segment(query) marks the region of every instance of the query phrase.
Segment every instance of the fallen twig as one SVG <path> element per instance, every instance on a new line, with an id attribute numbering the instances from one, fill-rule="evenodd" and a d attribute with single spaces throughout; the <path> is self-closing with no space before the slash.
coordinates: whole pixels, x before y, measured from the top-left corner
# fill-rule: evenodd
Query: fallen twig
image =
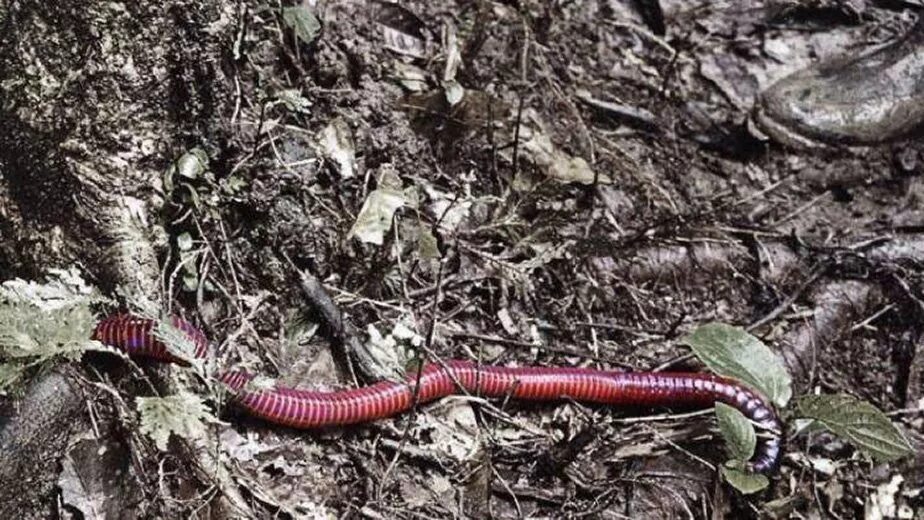
<path id="1" fill-rule="evenodd" d="M 301 292 L 310 305 L 318 312 L 341 350 L 344 359 L 355 362 L 355 371 L 364 379 L 371 381 L 377 381 L 391 378 L 395 374 L 390 368 L 383 365 L 366 347 L 359 339 L 359 333 L 355 326 L 343 316 L 339 308 L 317 278 L 308 269 L 299 269 L 285 253 L 280 253 L 298 274 Z M 354 372 L 354 365 L 349 363 L 350 370 Z"/>

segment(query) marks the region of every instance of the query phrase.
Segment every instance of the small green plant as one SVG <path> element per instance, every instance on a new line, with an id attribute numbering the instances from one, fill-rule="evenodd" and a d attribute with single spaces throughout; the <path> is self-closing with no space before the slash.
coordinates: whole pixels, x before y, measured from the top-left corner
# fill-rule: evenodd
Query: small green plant
<path id="1" fill-rule="evenodd" d="M 797 401 L 797 410 L 800 417 L 808 419 L 852 443 L 874 459 L 883 462 L 894 461 L 912 453 L 912 447 L 899 428 L 893 423 L 878 409 L 871 404 L 848 395 L 809 395 L 800 397 Z"/>
<path id="2" fill-rule="evenodd" d="M 159 397 L 140 397 L 135 400 L 141 422 L 140 431 L 151 438 L 159 450 L 166 451 L 170 435 L 174 434 L 184 438 L 193 438 L 205 436 L 207 422 L 218 422 L 198 395 L 184 390 L 174 395 Z"/>
<path id="3" fill-rule="evenodd" d="M 282 9 L 282 19 L 284 24 L 293 30 L 296 36 L 305 44 L 310 44 L 317 36 L 321 29 L 321 24 L 311 8 L 307 6 L 299 5 L 298 6 L 286 7 Z"/>
<path id="4" fill-rule="evenodd" d="M 186 390 L 181 390 L 172 395 L 136 398 L 136 405 L 139 415 L 141 432 L 153 440 L 158 449 L 166 451 L 171 434 L 184 439 L 204 438 L 208 424 L 221 423 L 209 408 L 201 396 Z M 213 384 L 214 360 L 209 357 L 197 357 L 197 345 L 190 335 L 176 326 L 170 316 L 157 318 L 153 331 L 154 337 L 162 343 L 171 355 L 186 364 L 175 367 L 183 375 L 194 375 L 197 379 L 206 383 L 211 393 L 212 400 L 217 403 L 223 402 L 226 396 L 221 385 Z"/>
<path id="5" fill-rule="evenodd" d="M 0 395 L 4 395 L 33 370 L 45 368 L 62 359 L 75 360 L 88 350 L 114 351 L 98 342 L 90 340 L 96 320 L 90 308 L 91 303 L 100 299 L 81 279 L 76 269 L 49 271 L 45 281 L 41 283 L 16 279 L 5 282 L 0 286 Z"/>
<path id="6" fill-rule="evenodd" d="M 97 320 L 90 306 L 102 299 L 82 280 L 76 270 L 51 270 L 42 283 L 17 279 L 0 284 L 0 395 L 4 395 L 33 372 L 50 366 L 59 361 L 76 361 L 86 351 L 102 351 L 125 357 L 121 351 L 90 339 Z M 199 396 L 189 392 L 182 391 L 173 396 L 138 398 L 137 405 L 142 431 L 153 439 L 158 448 L 164 450 L 171 433 L 185 437 L 198 436 L 204 432 L 207 422 L 217 422 Z M 184 332 L 173 326 L 170 320 L 160 320 L 155 333 L 173 355 L 188 362 L 198 375 L 205 377 L 207 369 L 202 359 L 195 359 L 195 345 Z"/>
<path id="7" fill-rule="evenodd" d="M 232 199 L 247 185 L 240 176 L 233 176 L 218 179 L 210 167 L 210 158 L 203 148 L 195 147 L 185 152 L 164 172 L 163 179 L 164 192 L 170 203 L 171 219 L 177 227 L 177 233 L 172 237 L 175 244 L 174 251 L 179 259 L 176 272 L 180 277 L 184 291 L 196 292 L 202 284 L 202 289 L 209 292 L 215 289 L 207 280 L 201 280 L 200 266 L 207 253 L 206 242 L 198 236 L 198 231 L 187 221 L 190 215 L 207 220 L 220 220 L 220 214 L 218 206 L 221 200 Z M 171 284 L 175 282 L 172 275 Z M 186 231 L 180 231 L 184 226 Z"/>
<path id="8" fill-rule="evenodd" d="M 780 358 L 761 341 L 741 328 L 719 323 L 701 325 L 683 340 L 698 358 L 718 375 L 739 380 L 762 394 L 779 408 L 784 409 L 792 397 L 791 378 Z M 911 445 L 898 427 L 881 411 L 871 404 L 846 395 L 814 395 L 797 398 L 796 419 L 807 419 L 815 426 L 824 428 L 854 444 L 860 451 L 878 460 L 885 461 L 895 460 L 913 453 Z M 732 407 L 719 403 L 715 407 L 716 418 L 730 458 L 721 469 L 722 475 L 730 485 L 745 494 L 757 492 L 765 488 L 770 483 L 765 476 L 747 471 L 746 463 L 754 453 L 757 436 L 754 426 L 744 415 Z"/>

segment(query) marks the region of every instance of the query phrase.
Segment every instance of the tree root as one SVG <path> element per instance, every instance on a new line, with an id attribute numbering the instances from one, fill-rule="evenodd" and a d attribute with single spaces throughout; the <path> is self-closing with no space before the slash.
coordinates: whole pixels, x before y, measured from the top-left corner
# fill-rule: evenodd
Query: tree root
<path id="1" fill-rule="evenodd" d="M 807 384 L 814 379 L 818 351 L 821 345 L 837 339 L 847 333 L 850 326 L 866 317 L 871 309 L 881 302 L 881 293 L 875 285 L 859 281 L 840 281 L 828 283 L 816 290 L 809 298 L 814 306 L 813 315 L 791 330 L 775 343 L 777 349 L 795 381 Z"/>
<path id="2" fill-rule="evenodd" d="M 18 405 L 18 410 L 4 420 L 0 428 L 0 518 L 51 518 L 55 503 L 51 499 L 57 478 L 58 461 L 75 426 L 85 421 L 83 395 L 71 377 L 62 370 L 53 370 L 42 374 L 32 381 Z"/>

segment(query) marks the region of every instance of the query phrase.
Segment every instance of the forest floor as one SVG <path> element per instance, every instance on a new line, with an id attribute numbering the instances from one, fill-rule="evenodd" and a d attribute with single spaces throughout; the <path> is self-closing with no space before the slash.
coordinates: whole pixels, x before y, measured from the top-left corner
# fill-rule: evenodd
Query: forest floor
<path id="1" fill-rule="evenodd" d="M 828 433 L 791 437 L 779 476 L 762 492 L 745 496 L 723 483 L 716 469 L 724 456 L 713 416 L 661 410 L 620 411 L 571 403 L 542 405 L 450 399 L 374 424 L 306 433 L 273 427 L 228 411 L 212 429 L 229 475 L 256 516 L 390 518 L 513 517 L 628 518 L 844 518 L 924 515 L 924 354 L 918 346 L 924 320 L 924 145 L 913 141 L 875 147 L 792 150 L 766 139 L 748 122 L 756 96 L 773 81 L 825 57 L 858 52 L 899 36 L 914 20 L 906 2 L 762 2 L 661 0 L 660 13 L 631 1 L 492 2 L 443 0 L 427 2 L 318 2 L 319 32 L 269 7 L 235 11 L 222 59 L 226 95 L 215 102 L 214 125 L 189 132 L 161 158 L 162 174 L 138 191 L 161 205 L 156 217 L 166 231 L 157 244 L 164 300 L 200 325 L 218 345 L 222 365 L 243 365 L 294 386 L 339 389 L 401 369 L 414 357 L 471 359 L 493 364 L 552 365 L 632 370 L 704 370 L 681 340 L 697 326 L 714 321 L 748 327 L 787 362 L 796 394 L 847 393 L 880 407 L 907 433 L 918 454 L 894 463 L 877 463 Z M 182 452 L 159 452 L 142 438 L 131 436 L 132 464 L 121 485 L 142 515 L 194 515 L 208 509 L 214 489 L 187 485 Z M 309 305 L 295 268 L 313 273 L 356 329 L 346 332 L 367 356 L 351 366 L 338 358 L 332 335 Z M 88 406 L 103 416 L 123 417 L 118 400 L 105 393 Z M 94 462 L 69 456 L 59 487 L 72 489 L 77 466 Z M 115 385 L 123 399 L 145 388 L 136 373 Z"/>

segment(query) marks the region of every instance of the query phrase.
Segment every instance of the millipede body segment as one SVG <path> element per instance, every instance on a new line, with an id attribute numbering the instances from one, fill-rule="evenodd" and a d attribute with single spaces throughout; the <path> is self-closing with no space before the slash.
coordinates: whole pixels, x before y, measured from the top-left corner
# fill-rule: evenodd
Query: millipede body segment
<path id="1" fill-rule="evenodd" d="M 647 407 L 708 407 L 719 401 L 735 407 L 764 431 L 749 467 L 758 473 L 773 473 L 777 468 L 782 454 L 781 423 L 776 413 L 759 395 L 736 381 L 703 373 L 618 372 L 566 367 L 504 367 L 480 365 L 467 361 L 452 360 L 444 363 L 424 365 L 419 375 L 414 370 L 404 382 L 385 381 L 361 388 L 337 391 L 313 391 L 279 387 L 271 389 L 253 389 L 247 384 L 254 376 L 244 371 L 225 371 L 217 377 L 232 390 L 236 403 L 250 414 L 270 422 L 295 428 L 307 428 L 368 422 L 391 416 L 410 409 L 416 401 L 426 403 L 452 394 L 467 393 L 488 397 L 509 397 L 522 400 L 550 401 L 567 399 L 618 406 Z M 133 356 L 147 357 L 169 362 L 178 361 L 154 335 L 154 320 L 119 314 L 103 320 L 96 327 L 93 338 L 118 348 Z M 195 346 L 195 356 L 208 356 L 209 344 L 204 334 L 184 320 L 174 317 L 171 324 L 185 333 Z"/>

